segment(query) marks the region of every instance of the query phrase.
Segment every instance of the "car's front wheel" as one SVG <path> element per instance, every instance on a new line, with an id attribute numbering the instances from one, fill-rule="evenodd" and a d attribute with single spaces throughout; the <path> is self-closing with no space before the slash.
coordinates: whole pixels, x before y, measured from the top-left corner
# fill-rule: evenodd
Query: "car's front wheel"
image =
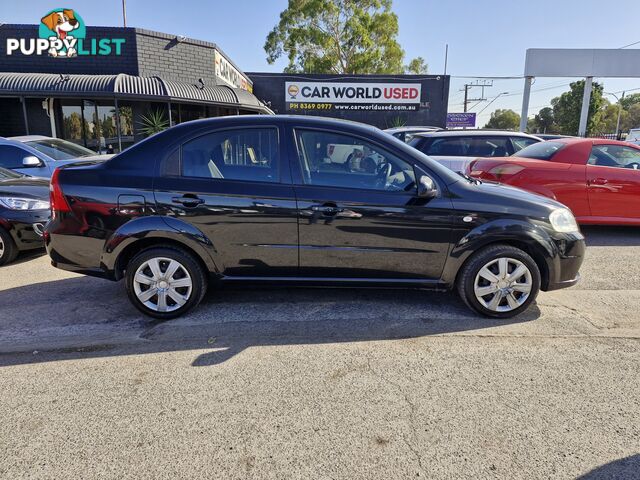
<path id="1" fill-rule="evenodd" d="M 526 310 L 535 299 L 540 289 L 541 277 L 538 266 L 528 253 L 518 248 L 507 245 L 492 245 L 474 254 L 464 266 L 458 278 L 458 291 L 461 297 L 470 308 L 484 315 L 499 318 L 510 318 Z"/>
<path id="2" fill-rule="evenodd" d="M 0 266 L 7 264 L 11 262 L 17 257 L 18 253 L 18 249 L 10 234 L 4 229 L 0 227 Z"/>
<path id="3" fill-rule="evenodd" d="M 144 313 L 155 318 L 166 320 L 178 317 L 198 305 L 202 299 L 206 290 L 207 280 L 203 269 L 195 258 L 185 251 L 172 247 L 154 247 L 142 251 L 132 258 L 126 269 L 126 289 L 129 297 L 134 306 Z"/>

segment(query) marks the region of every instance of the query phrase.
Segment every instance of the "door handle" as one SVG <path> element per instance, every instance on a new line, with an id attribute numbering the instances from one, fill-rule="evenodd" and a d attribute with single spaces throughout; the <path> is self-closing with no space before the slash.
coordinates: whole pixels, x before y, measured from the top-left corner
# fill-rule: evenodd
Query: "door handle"
<path id="1" fill-rule="evenodd" d="M 204 203 L 204 200 L 199 198 L 194 195 L 185 195 L 181 197 L 173 197 L 171 202 L 181 204 L 186 207 L 195 207 L 199 205 Z"/>
<path id="2" fill-rule="evenodd" d="M 311 207 L 311 211 L 321 213 L 322 215 L 329 216 L 333 216 L 343 211 L 343 209 L 338 207 L 335 205 L 315 205 Z"/>
<path id="3" fill-rule="evenodd" d="M 608 184 L 608 180 L 603 178 L 596 178 L 590 181 L 591 186 L 592 185 L 604 185 Z"/>

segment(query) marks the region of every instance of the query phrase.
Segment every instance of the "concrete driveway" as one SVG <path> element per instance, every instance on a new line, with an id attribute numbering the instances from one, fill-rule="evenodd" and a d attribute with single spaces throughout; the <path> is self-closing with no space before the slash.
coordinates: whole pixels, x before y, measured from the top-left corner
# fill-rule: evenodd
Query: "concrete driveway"
<path id="1" fill-rule="evenodd" d="M 640 229 L 585 228 L 589 245 L 581 284 L 571 289 L 540 294 L 536 305 L 522 316 L 508 321 L 490 321 L 470 314 L 454 295 L 398 290 L 312 289 L 227 289 L 210 293 L 203 305 L 187 317 L 167 323 L 152 322 L 128 304 L 122 285 L 70 274 L 51 268 L 46 257 L 30 255 L 0 272 L 0 478 L 357 478 L 617 478 L 640 478 Z"/>

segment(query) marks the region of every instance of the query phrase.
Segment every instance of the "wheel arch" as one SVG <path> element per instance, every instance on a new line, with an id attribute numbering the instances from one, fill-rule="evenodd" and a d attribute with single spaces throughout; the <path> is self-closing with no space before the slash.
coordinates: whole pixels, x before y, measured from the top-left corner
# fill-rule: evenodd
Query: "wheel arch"
<path id="1" fill-rule="evenodd" d="M 134 255 L 143 250 L 156 246 L 168 246 L 182 249 L 194 257 L 206 272 L 218 274 L 219 270 L 215 260 L 215 250 L 212 243 L 199 231 L 189 224 L 177 220 L 179 225 L 166 222 L 163 217 L 141 217 L 127 223 L 119 229 L 106 241 L 101 258 L 101 267 L 106 271 L 116 280 L 121 279 L 128 262 Z"/>

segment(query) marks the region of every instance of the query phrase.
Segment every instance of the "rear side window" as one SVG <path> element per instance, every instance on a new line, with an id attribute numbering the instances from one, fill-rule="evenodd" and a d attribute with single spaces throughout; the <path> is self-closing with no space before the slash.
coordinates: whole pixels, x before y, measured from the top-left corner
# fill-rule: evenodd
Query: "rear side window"
<path id="1" fill-rule="evenodd" d="M 515 153 L 529 146 L 539 142 L 538 140 L 533 139 L 525 137 L 511 137 L 511 139 L 514 149 Z"/>
<path id="2" fill-rule="evenodd" d="M 515 153 L 514 156 L 543 160 L 551 160 L 556 153 L 566 146 L 566 143 L 551 141 L 545 141 L 541 142 L 535 143 Z"/>
<path id="3" fill-rule="evenodd" d="M 9 168 L 7 169 L 23 168 L 22 162 L 24 157 L 30 156 L 31 154 L 21 148 L 9 145 L 0 145 L 0 167 Z"/>
<path id="4" fill-rule="evenodd" d="M 595 165 L 622 168 L 640 169 L 640 150 L 629 147 L 618 145 L 594 145 L 588 163 L 591 165 Z"/>
<path id="5" fill-rule="evenodd" d="M 278 134 L 276 128 L 248 128 L 219 131 L 207 134 L 185 143 L 182 148 L 181 169 L 182 176 L 205 178 L 261 182 L 277 182 L 279 178 L 278 165 Z"/>
<path id="6" fill-rule="evenodd" d="M 504 157 L 510 155 L 512 148 L 508 137 L 472 136 L 464 137 L 448 137 L 436 138 L 425 145 L 422 151 L 428 155 L 439 156 L 458 156 L 481 157 Z"/>

